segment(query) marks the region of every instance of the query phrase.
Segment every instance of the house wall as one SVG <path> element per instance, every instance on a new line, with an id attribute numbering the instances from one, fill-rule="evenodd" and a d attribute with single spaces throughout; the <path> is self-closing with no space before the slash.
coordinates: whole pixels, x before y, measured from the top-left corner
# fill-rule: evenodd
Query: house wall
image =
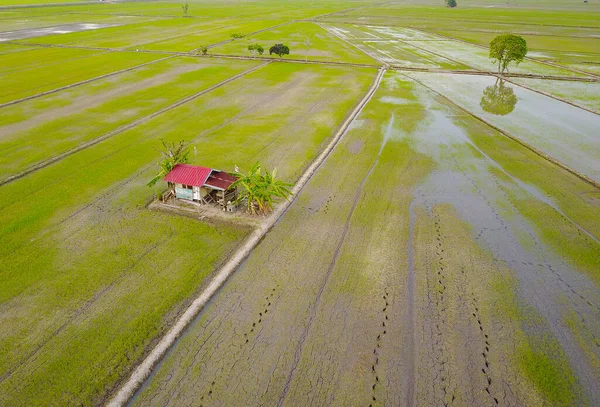
<path id="1" fill-rule="evenodd" d="M 182 199 L 193 200 L 193 190 L 191 189 L 186 188 L 181 184 L 175 184 L 175 193 L 177 198 Z"/>
<path id="2" fill-rule="evenodd" d="M 175 193 L 177 198 L 181 199 L 194 200 L 198 200 L 205 197 L 209 192 L 208 188 L 194 186 L 192 189 L 187 188 L 187 186 L 180 184 L 175 184 Z"/>

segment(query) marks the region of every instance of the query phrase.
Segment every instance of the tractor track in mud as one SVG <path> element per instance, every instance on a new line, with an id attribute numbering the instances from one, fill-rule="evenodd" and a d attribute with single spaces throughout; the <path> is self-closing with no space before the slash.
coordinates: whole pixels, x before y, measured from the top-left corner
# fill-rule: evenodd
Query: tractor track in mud
<path id="1" fill-rule="evenodd" d="M 381 312 L 382 318 L 382 322 L 380 330 L 375 340 L 375 345 L 373 349 L 373 361 L 371 368 L 373 378 L 371 402 L 368 407 L 373 407 L 373 403 L 377 402 L 377 388 L 380 384 L 380 379 L 378 374 L 379 360 L 382 343 L 387 333 L 389 320 L 388 309 L 391 305 L 389 302 L 390 295 L 387 288 L 384 288 L 382 297 L 384 304 L 384 306 Z"/>
<path id="2" fill-rule="evenodd" d="M 62 160 L 76 153 L 133 128 L 143 124 L 160 115 L 168 112 L 174 109 L 198 98 L 235 80 L 264 67 L 270 63 L 270 61 L 249 69 L 231 77 L 199 92 L 179 100 L 163 108 L 137 120 L 119 127 L 101 136 L 80 145 L 63 153 L 36 164 L 20 172 L 0 181 L 0 187 L 39 170 Z"/>
<path id="3" fill-rule="evenodd" d="M 309 309 L 308 321 L 299 339 L 294 355 L 294 359 L 283 389 L 277 404 L 278 407 L 282 406 L 288 394 L 291 382 L 293 378 L 303 350 L 303 346 L 312 326 L 313 322 L 316 317 L 317 308 L 325 288 L 336 265 L 348 232 L 352 218 L 360 200 L 364 186 L 378 163 L 379 158 L 378 156 L 359 185 L 346 220 L 332 259 L 329 265 L 322 282 L 320 285 L 314 300 Z M 373 373 L 377 373 L 373 364 L 372 369 Z M 381 334 L 377 337 L 377 341 L 381 340 Z M 375 402 L 375 395 L 371 396 Z M 385 307 L 383 312 L 387 311 Z"/>
<path id="4" fill-rule="evenodd" d="M 434 222 L 435 236 L 435 250 L 436 254 L 432 270 L 435 274 L 427 273 L 427 289 L 428 302 L 427 307 L 433 311 L 432 320 L 432 328 L 430 333 L 431 347 L 431 357 L 433 364 L 433 368 L 437 370 L 437 374 L 433 375 L 435 379 L 432 384 L 433 392 L 433 397 L 436 405 L 446 407 L 451 406 L 455 399 L 455 385 L 451 383 L 451 379 L 448 366 L 449 360 L 448 351 L 444 342 L 444 331 L 448 323 L 448 317 L 447 310 L 449 306 L 446 295 L 448 275 L 445 269 L 446 265 L 445 256 L 444 236 L 441 231 L 440 220 L 439 215 L 432 210 L 432 208 L 427 208 L 431 214 Z"/>
<path id="5" fill-rule="evenodd" d="M 255 317 L 255 318 L 251 324 L 249 323 L 244 333 L 237 335 L 240 340 L 239 348 L 240 352 L 245 348 L 255 342 L 257 338 L 256 332 L 260 326 L 275 302 L 276 302 L 276 298 L 274 298 L 276 292 L 279 287 L 274 287 L 269 294 L 265 297 L 262 309 Z M 201 393 L 199 400 L 200 402 L 199 407 L 205 407 L 206 403 L 210 403 L 216 391 L 215 388 L 218 380 L 215 376 L 210 382 L 210 384 L 207 390 Z M 240 360 L 241 355 L 237 354 L 236 360 Z M 188 366 L 188 372 L 182 377 L 186 377 L 190 369 Z M 202 348 L 201 346 L 195 356 Z"/>
<path id="6" fill-rule="evenodd" d="M 477 297 L 472 290 L 464 293 L 467 298 L 463 299 L 466 303 L 466 314 L 471 316 L 472 323 L 475 324 L 480 335 L 480 340 L 478 345 L 481 347 L 480 357 L 482 358 L 481 372 L 484 376 L 485 380 L 485 390 L 494 406 L 499 406 L 499 400 L 492 387 L 492 381 L 491 364 L 489 357 L 491 347 L 489 331 L 485 328 L 481 320 L 481 313 L 479 309 Z M 468 173 L 461 166 L 456 157 L 452 157 L 455 166 L 460 169 L 476 192 L 490 210 L 502 229 L 508 232 L 508 226 L 504 220 L 494 207 L 486 195 Z M 458 285 L 466 287 L 467 285 L 468 277 L 464 266 L 460 266 L 460 275 L 464 281 Z M 475 238 L 475 240 L 480 240 L 483 233 L 491 229 L 484 226 Z M 497 185 L 497 180 L 494 176 L 494 181 Z M 439 229 L 439 224 L 435 227 Z M 445 252 L 442 248 L 441 253 Z"/>
<path id="7" fill-rule="evenodd" d="M 407 316 L 408 336 L 404 350 L 406 354 L 404 358 L 406 359 L 408 368 L 403 382 L 405 389 L 405 406 L 409 407 L 413 407 L 415 400 L 415 389 L 416 383 L 415 379 L 416 365 L 416 354 L 415 344 L 416 331 L 415 308 L 415 262 L 414 258 L 415 252 L 415 233 L 416 219 L 415 208 L 416 202 L 414 198 L 409 205 L 409 228 L 408 251 L 407 262 L 408 260 L 407 287 L 407 302 L 406 306 L 407 312 Z"/>
<path id="8" fill-rule="evenodd" d="M 596 348 L 600 348 L 600 337 L 597 330 L 587 322 L 599 316 L 600 307 L 579 291 L 570 280 L 566 269 L 561 271 L 562 266 L 551 261 L 545 251 L 541 248 L 540 241 L 532 230 L 526 230 L 526 234 L 536 247 L 536 259 L 505 260 L 495 255 L 491 258 L 494 265 L 521 272 L 517 273 L 519 279 L 525 279 L 526 285 L 541 293 L 540 298 L 552 298 L 557 292 L 564 297 L 564 303 L 577 319 L 582 331 Z M 484 374 L 487 384 L 485 389 L 492 399 L 495 405 L 511 403 L 506 398 L 517 396 L 511 391 L 510 383 L 503 379 L 499 380 L 497 375 L 493 384 L 490 356 L 490 350 L 495 339 L 494 334 L 497 330 L 488 331 L 481 321 L 478 305 L 477 297 L 471 289 L 469 294 L 471 298 L 470 303 L 474 311 L 466 314 L 471 314 L 483 336 L 484 344 L 481 353 L 485 365 L 480 372 Z M 456 158 L 452 157 L 455 166 L 460 169 L 481 200 L 485 203 L 500 226 L 495 228 L 483 227 L 474 238 L 484 246 L 483 236 L 484 232 L 510 234 L 510 225 L 503 219 L 474 179 L 465 171 Z M 550 321 L 551 331 L 558 338 L 565 333 L 557 327 L 561 320 L 559 309 L 560 305 L 551 300 L 542 303 L 540 310 L 545 309 L 552 310 L 549 315 L 545 315 L 546 320 Z M 592 241 L 587 237 L 587 231 L 560 211 L 550 205 L 559 213 L 566 224 L 577 232 L 588 244 L 592 245 Z M 509 203 L 513 211 L 518 212 L 512 201 L 511 197 L 507 195 L 497 177 L 492 174 L 491 178 L 497 191 L 501 191 L 504 196 L 503 201 Z M 550 275 L 543 278 L 544 283 L 539 282 L 538 278 L 527 276 L 528 272 L 523 269 L 535 272 L 538 277 L 542 271 Z M 501 171 L 525 191 L 529 193 L 518 180 L 514 178 L 500 166 Z M 499 165 L 479 148 L 475 147 L 490 164 Z M 575 358 L 579 357 L 577 353 L 569 353 L 569 357 Z M 464 266 L 460 271 L 463 276 L 465 272 Z"/>
<path id="9" fill-rule="evenodd" d="M 556 277 L 557 281 L 564 285 L 571 293 L 582 300 L 593 312 L 600 312 L 600 306 L 595 304 L 575 288 L 561 276 L 559 272 L 550 264 L 542 252 L 542 257 L 543 263 L 521 262 L 511 262 L 498 259 L 494 260 L 510 266 L 536 266 L 545 269 L 550 272 Z M 508 233 L 509 229 L 509 225 L 503 219 L 473 178 L 463 172 L 466 178 L 482 200 L 483 200 L 494 215 L 495 219 L 499 222 L 501 228 L 494 228 L 482 227 L 478 234 L 475 236 L 475 240 L 481 240 L 483 234 L 489 231 L 495 231 L 502 230 Z M 574 229 L 580 237 L 586 240 L 590 247 L 594 247 L 592 242 L 588 236 L 589 232 L 562 213 L 557 211 L 568 226 Z M 496 176 L 491 176 L 497 190 L 503 193 L 505 202 L 509 202 L 514 211 L 517 211 L 512 202 L 511 198 L 505 193 Z M 479 149 L 477 150 L 492 164 L 496 162 Z M 531 239 L 537 242 L 536 238 L 530 230 L 528 233 Z M 506 172 L 500 167 L 502 172 L 510 178 L 514 180 L 512 176 Z M 453 157 L 456 167 L 461 168 L 459 162 Z"/>

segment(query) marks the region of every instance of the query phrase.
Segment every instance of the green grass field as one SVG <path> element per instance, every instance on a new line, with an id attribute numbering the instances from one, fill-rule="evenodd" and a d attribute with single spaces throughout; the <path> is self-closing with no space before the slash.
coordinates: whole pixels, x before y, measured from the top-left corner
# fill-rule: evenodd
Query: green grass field
<path id="1" fill-rule="evenodd" d="M 30 365 L 14 372 L 0 385 L 9 404 L 27 400 L 25 393 L 34 400 L 60 400 L 64 403 L 82 402 L 87 405 L 106 392 L 119 376 L 118 372 L 127 370 L 165 323 L 165 314 L 193 292 L 202 280 L 245 234 L 244 230 L 192 223 L 181 232 L 169 222 L 170 216 L 149 213 L 143 206 L 154 193 L 144 185 L 155 170 L 153 164 L 157 157 L 158 137 L 177 141 L 185 133 L 201 153 L 193 161 L 220 168 L 232 168 L 234 164 L 259 160 L 270 166 L 277 166 L 284 178 L 294 180 L 354 103 L 354 98 L 364 90 L 374 73 L 343 68 L 300 67 L 284 64 L 272 64 L 133 129 L 113 137 L 4 187 L 3 201 L 2 236 L 6 237 L 3 256 L 11 252 L 12 263 L 3 272 L 2 303 L 11 309 L 27 307 L 9 319 L 11 324 L 27 327 L 27 341 L 23 343 L 22 331 L 4 332 L 2 346 L 8 356 L 2 369 L 6 372 L 18 366 Z M 54 365 L 53 361 L 63 360 L 70 348 L 64 343 L 87 343 L 69 363 Z M 188 243 L 185 256 L 178 255 L 173 266 L 170 253 L 177 253 L 182 239 L 190 238 L 190 232 L 199 236 Z M 132 303 L 131 295 L 136 297 L 135 314 L 113 315 L 121 304 Z M 346 93 L 334 96 L 331 91 L 346 79 L 356 85 Z M 125 289 L 132 285 L 156 287 L 141 296 Z M 211 74 L 212 81 L 236 71 L 220 68 L 218 75 Z M 251 148 L 235 149 L 236 144 L 252 138 Z M 102 348 L 105 362 L 89 363 Z M 48 375 L 62 379 L 59 386 L 44 380 Z M 32 359 L 32 353 L 41 343 L 45 352 Z M 161 303 L 142 302 L 149 294 Z M 322 91 L 308 95 L 305 91 L 316 86 Z M 108 332 L 104 332 L 108 317 L 114 321 Z M 82 317 L 90 322 L 84 329 L 78 323 Z M 94 378 L 94 383 L 81 383 L 82 377 Z M 31 257 L 31 252 L 44 251 L 44 256 Z M 72 400 L 63 389 L 80 397 Z M 257 63 L 244 66 L 236 65 L 238 72 Z M 184 225 L 191 220 L 179 220 L 177 225 Z M 35 199 L 26 198 L 33 189 Z M 26 275 L 19 272 L 24 268 L 31 270 Z M 105 348 L 107 339 L 115 346 Z M 35 368 L 36 377 L 27 373 Z M 61 328 L 66 323 L 73 331 Z M 123 351 L 131 352 L 122 360 Z M 117 340 L 116 331 L 123 337 Z"/>
<path id="2" fill-rule="evenodd" d="M 201 219 L 149 209 L 148 205 L 167 185 L 145 186 L 157 171 L 162 140 L 191 142 L 191 163 L 230 171 L 259 162 L 286 181 L 296 182 L 329 142 L 372 85 L 380 68 L 388 69 L 376 91 L 284 215 L 204 309 L 132 401 L 136 405 L 595 405 L 600 404 L 600 322 L 600 193 L 600 135 L 600 2 L 461 0 L 457 9 L 445 8 L 442 1 L 321 0 L 191 1 L 185 17 L 181 1 L 89 2 L 41 0 L 0 0 L 0 247 L 0 406 L 103 406 L 252 232 L 248 224 Z M 501 83 L 485 47 L 498 33 L 518 33 L 528 41 L 529 56 Z M 279 58 L 267 52 L 276 42 L 290 46 L 290 55 Z M 246 48 L 257 42 L 267 53 L 253 56 Z"/>

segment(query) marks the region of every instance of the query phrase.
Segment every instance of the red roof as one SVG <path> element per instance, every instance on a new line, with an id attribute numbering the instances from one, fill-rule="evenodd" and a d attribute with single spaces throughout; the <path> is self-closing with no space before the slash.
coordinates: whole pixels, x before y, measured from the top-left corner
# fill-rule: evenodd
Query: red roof
<path id="1" fill-rule="evenodd" d="M 164 179 L 164 181 L 180 184 L 195 186 L 199 187 L 203 186 L 213 170 L 209 168 L 184 164 L 177 164 L 167 175 Z"/>
<path id="2" fill-rule="evenodd" d="M 238 178 L 225 172 L 215 170 L 208 178 L 205 183 L 208 186 L 219 189 L 223 190 L 227 190 Z"/>

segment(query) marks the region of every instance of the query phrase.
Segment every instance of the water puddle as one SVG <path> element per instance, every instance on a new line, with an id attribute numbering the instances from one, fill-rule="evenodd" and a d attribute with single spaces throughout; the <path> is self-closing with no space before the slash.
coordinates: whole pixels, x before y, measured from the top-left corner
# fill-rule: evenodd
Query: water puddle
<path id="1" fill-rule="evenodd" d="M 26 29 L 14 31 L 9 31 L 0 33 L 0 42 L 32 38 L 55 34 L 64 34 L 68 33 L 93 30 L 110 27 L 117 26 L 120 24 L 106 24 L 84 23 L 77 23 L 73 24 L 68 24 L 50 27 Z"/>
<path id="2" fill-rule="evenodd" d="M 491 93 L 488 88 L 497 86 L 495 76 L 454 75 L 431 73 L 411 73 L 406 75 L 414 78 L 443 95 L 457 105 L 549 155 L 566 165 L 595 180 L 600 181 L 600 131 L 600 116 L 590 112 L 538 93 L 518 86 L 505 84 L 503 88 L 505 94 L 509 87 L 515 99 L 504 98 L 513 104 L 509 106 L 490 99 Z M 507 95 L 498 94 L 503 97 Z"/>

